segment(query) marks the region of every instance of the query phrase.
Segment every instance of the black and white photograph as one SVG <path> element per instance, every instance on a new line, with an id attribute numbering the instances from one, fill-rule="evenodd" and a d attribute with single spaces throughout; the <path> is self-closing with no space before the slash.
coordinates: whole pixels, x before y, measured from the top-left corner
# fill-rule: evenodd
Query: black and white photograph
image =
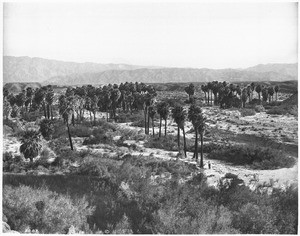
<path id="1" fill-rule="evenodd" d="M 3 20 L 2 79 L 2 145 L 2 195 L 2 233 L 9 234 L 247 234 L 298 234 L 298 1 L 240 1 L 122 0 L 83 1 L 5 1 L 1 3 Z"/>

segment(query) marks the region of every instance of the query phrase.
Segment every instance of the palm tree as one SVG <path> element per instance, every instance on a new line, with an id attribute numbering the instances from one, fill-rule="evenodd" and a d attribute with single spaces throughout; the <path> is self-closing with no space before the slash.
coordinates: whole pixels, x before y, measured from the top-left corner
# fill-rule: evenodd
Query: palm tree
<path id="1" fill-rule="evenodd" d="M 196 104 L 192 104 L 189 109 L 188 114 L 188 118 L 191 122 L 194 128 L 195 134 L 195 140 L 194 151 L 193 158 L 196 158 L 196 161 L 198 161 L 198 130 L 196 125 L 197 115 L 200 112 L 201 108 L 197 106 L 194 105 Z"/>
<path id="2" fill-rule="evenodd" d="M 121 95 L 121 93 L 119 89 L 117 88 L 115 88 L 111 90 L 111 94 L 110 98 L 112 103 L 112 113 L 113 117 L 115 120 L 116 122 L 116 110 L 118 101 Z"/>
<path id="3" fill-rule="evenodd" d="M 200 164 L 200 168 L 203 168 L 204 164 L 203 163 L 203 138 L 206 127 L 205 120 L 206 122 L 206 118 L 205 118 L 201 109 L 199 110 L 198 108 L 198 113 L 196 113 L 195 124 L 196 127 L 199 134 L 200 134 L 201 146 L 201 155 Z"/>
<path id="4" fill-rule="evenodd" d="M 274 88 L 276 95 L 276 102 L 278 99 L 279 86 L 277 84 Z"/>
<path id="5" fill-rule="evenodd" d="M 266 102 L 267 102 L 268 98 L 268 88 L 267 87 L 263 87 L 262 89 L 262 93 L 263 101 Z"/>
<path id="6" fill-rule="evenodd" d="M 184 143 L 184 148 L 185 158 L 186 156 L 186 143 L 185 134 L 184 125 L 186 117 L 186 112 L 182 106 L 176 106 L 172 111 L 172 117 L 177 124 L 178 128 L 178 136 L 177 134 L 178 148 L 180 154 L 180 129 L 184 130 L 183 131 Z"/>
<path id="7" fill-rule="evenodd" d="M 154 106 L 150 106 L 148 109 L 149 117 L 151 118 L 152 122 L 152 130 L 153 132 L 152 131 L 153 137 L 155 135 L 154 130 L 154 117 L 156 113 Z"/>
<path id="8" fill-rule="evenodd" d="M 34 93 L 32 88 L 31 87 L 27 87 L 26 90 L 26 96 L 29 102 L 29 111 L 31 109 L 33 96 Z"/>
<path id="9" fill-rule="evenodd" d="M 185 91 L 188 95 L 189 97 L 189 102 L 191 102 L 191 99 L 195 92 L 195 87 L 192 83 L 190 84 L 188 85 L 190 86 L 185 87 Z"/>
<path id="10" fill-rule="evenodd" d="M 166 102 L 162 102 L 158 104 L 157 105 L 157 111 L 160 116 L 160 124 L 159 133 L 159 137 L 161 137 L 161 132 L 162 120 L 166 121 L 165 122 L 165 135 L 166 137 L 167 129 L 167 120 L 169 112 L 169 104 Z"/>
<path id="11" fill-rule="evenodd" d="M 248 97 L 248 93 L 246 88 L 245 87 L 242 91 L 241 97 L 243 108 L 245 108 L 245 105 Z"/>
<path id="12" fill-rule="evenodd" d="M 251 102 L 253 99 L 253 93 L 255 89 L 255 84 L 253 81 L 250 85 L 251 89 Z"/>
<path id="13" fill-rule="evenodd" d="M 248 97 L 249 99 L 249 103 L 251 100 L 251 90 L 252 92 L 251 87 L 252 86 L 248 85 L 246 90 L 247 92 Z"/>
<path id="14" fill-rule="evenodd" d="M 259 101 L 261 101 L 261 94 L 262 88 L 260 84 L 258 84 L 255 89 L 255 90 L 257 93 L 259 97 Z"/>
<path id="15" fill-rule="evenodd" d="M 202 86 L 201 84 L 201 89 L 204 93 L 205 97 L 205 101 L 208 105 L 209 101 L 209 95 L 207 85 L 203 84 Z M 206 93 L 208 93 L 208 99 L 207 101 L 207 97 Z"/>
<path id="16" fill-rule="evenodd" d="M 267 88 L 269 89 L 267 90 L 269 95 L 269 102 L 271 102 L 271 97 L 273 102 L 274 88 L 271 86 Z"/>
<path id="17" fill-rule="evenodd" d="M 46 140 L 51 139 L 54 132 L 54 125 L 53 121 L 48 119 L 45 119 L 41 121 L 40 126 L 40 131 L 42 135 Z"/>
<path id="18" fill-rule="evenodd" d="M 67 128 L 68 135 L 70 143 L 70 147 L 72 151 L 73 150 L 73 146 L 72 139 L 70 131 L 69 125 L 71 122 L 74 112 L 74 96 L 70 96 L 68 97 L 65 95 L 61 95 L 59 99 L 59 112 L 63 118 L 66 124 Z"/>
<path id="19" fill-rule="evenodd" d="M 26 159 L 30 159 L 30 162 L 33 162 L 33 158 L 35 158 L 38 154 L 41 147 L 40 140 L 40 133 L 34 130 L 27 130 L 27 132 L 26 130 L 21 138 L 21 142 L 20 151 L 24 156 Z"/>
<path id="20" fill-rule="evenodd" d="M 50 118 L 50 113 L 51 115 L 51 119 L 53 119 L 52 105 L 54 100 L 54 91 L 51 85 L 49 85 L 48 84 L 46 93 L 45 97 L 45 100 L 47 104 L 47 116 L 49 120 Z"/>

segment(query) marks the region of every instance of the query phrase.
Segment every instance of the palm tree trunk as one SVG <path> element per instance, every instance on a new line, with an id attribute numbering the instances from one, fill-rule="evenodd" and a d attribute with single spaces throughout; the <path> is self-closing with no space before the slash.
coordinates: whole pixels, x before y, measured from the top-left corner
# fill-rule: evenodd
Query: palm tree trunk
<path id="1" fill-rule="evenodd" d="M 161 137 L 161 131 L 162 121 L 162 117 L 160 117 L 160 121 L 159 132 L 159 137 Z"/>
<path id="2" fill-rule="evenodd" d="M 152 118 L 152 125 L 153 137 L 155 135 L 154 128 L 154 118 Z"/>
<path id="3" fill-rule="evenodd" d="M 204 92 L 205 96 L 205 101 L 207 104 L 207 99 L 206 92 Z"/>
<path id="4" fill-rule="evenodd" d="M 211 105 L 213 105 L 212 92 L 211 90 Z"/>
<path id="5" fill-rule="evenodd" d="M 93 112 L 94 118 L 94 127 L 96 124 L 96 111 Z"/>
<path id="6" fill-rule="evenodd" d="M 180 129 L 178 125 L 178 133 L 177 137 L 178 141 L 177 139 L 178 143 L 178 151 L 180 154 Z"/>
<path id="7" fill-rule="evenodd" d="M 50 108 L 48 103 L 47 105 L 47 116 L 49 120 L 50 118 Z"/>
<path id="8" fill-rule="evenodd" d="M 207 92 L 208 94 L 207 101 L 207 105 L 209 105 L 209 99 L 210 101 L 209 97 L 210 99 L 209 95 L 209 91 Z"/>
<path id="9" fill-rule="evenodd" d="M 74 111 L 72 114 L 72 125 L 75 126 L 75 120 Z"/>
<path id="10" fill-rule="evenodd" d="M 200 135 L 201 143 L 201 148 L 200 146 L 201 150 L 201 157 L 200 164 L 200 168 L 203 168 L 204 164 L 203 163 L 203 134 L 201 131 Z"/>
<path id="11" fill-rule="evenodd" d="M 47 115 L 45 103 L 43 101 L 43 107 L 45 119 L 47 119 Z"/>
<path id="12" fill-rule="evenodd" d="M 144 124 L 145 130 L 145 134 L 147 134 L 147 108 L 145 108 L 144 113 Z"/>
<path id="13" fill-rule="evenodd" d="M 167 134 L 167 119 L 165 119 L 165 137 Z"/>
<path id="14" fill-rule="evenodd" d="M 196 162 L 198 162 L 198 132 L 196 128 L 195 135 L 196 133 L 195 142 L 195 154 Z"/>
<path id="15" fill-rule="evenodd" d="M 53 109 L 51 104 L 50 108 L 51 114 L 51 118 L 53 121 Z"/>
<path id="16" fill-rule="evenodd" d="M 150 126 L 150 121 L 149 110 L 148 112 L 148 116 L 147 123 L 148 121 L 147 128 L 147 133 L 149 136 L 150 130 L 149 132 Z"/>
<path id="17" fill-rule="evenodd" d="M 66 122 L 67 124 L 68 136 L 69 138 L 71 150 L 73 150 L 72 138 L 71 137 L 69 126 L 68 121 Z"/>
<path id="18" fill-rule="evenodd" d="M 186 142 L 185 131 L 184 126 L 182 130 L 183 130 L 184 146 L 184 149 L 185 157 L 187 157 L 186 150 L 187 149 L 186 146 Z"/>

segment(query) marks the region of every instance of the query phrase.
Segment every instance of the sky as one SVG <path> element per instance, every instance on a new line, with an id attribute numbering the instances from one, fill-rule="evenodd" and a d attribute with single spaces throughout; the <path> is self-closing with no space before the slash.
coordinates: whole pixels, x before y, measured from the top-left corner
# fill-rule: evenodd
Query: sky
<path id="1" fill-rule="evenodd" d="M 234 2 L 210 3 L 183 1 L 166 2 L 156 1 L 126 1 L 100 1 L 102 2 L 48 3 L 28 2 L 4 3 L 3 11 L 4 17 L 4 45 L 3 54 L 11 56 L 26 56 L 77 62 L 120 63 L 154 66 L 203 68 L 219 69 L 224 68 L 243 68 L 259 64 L 276 63 L 297 63 L 298 50 L 298 3 L 269 2 L 243 3 Z"/>

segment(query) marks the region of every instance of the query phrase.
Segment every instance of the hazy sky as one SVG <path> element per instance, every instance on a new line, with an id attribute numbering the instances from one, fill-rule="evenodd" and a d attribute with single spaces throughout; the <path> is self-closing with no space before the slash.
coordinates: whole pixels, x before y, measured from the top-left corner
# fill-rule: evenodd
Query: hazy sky
<path id="1" fill-rule="evenodd" d="M 297 63 L 297 30 L 298 14 L 297 3 L 221 3 L 171 2 L 110 2 L 97 3 L 93 2 L 62 3 L 4 3 L 4 55 L 39 57 L 68 61 L 82 62 L 121 63 L 178 67 L 213 68 L 238 68 L 251 66 L 262 63 Z"/>

